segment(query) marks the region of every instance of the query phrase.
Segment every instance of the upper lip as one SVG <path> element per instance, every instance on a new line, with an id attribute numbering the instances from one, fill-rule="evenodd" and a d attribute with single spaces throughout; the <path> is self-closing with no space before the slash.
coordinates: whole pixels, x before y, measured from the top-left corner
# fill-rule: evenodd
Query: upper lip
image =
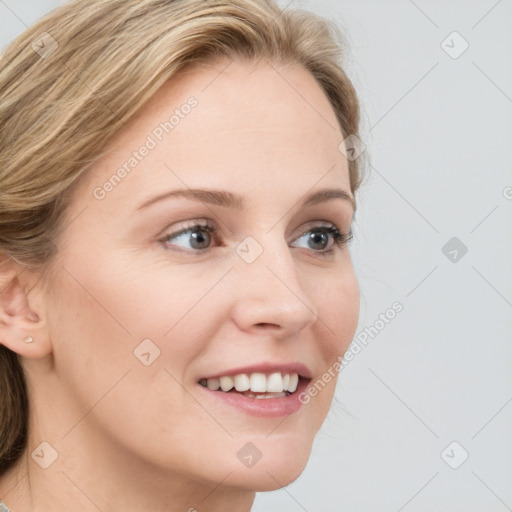
<path id="1" fill-rule="evenodd" d="M 285 374 L 288 373 L 296 373 L 301 377 L 311 379 L 312 377 L 312 373 L 306 365 L 298 362 L 287 363 L 267 362 L 247 366 L 227 369 L 222 371 L 218 371 L 209 375 L 200 377 L 203 379 L 218 378 L 225 376 L 233 376 L 241 374 L 262 373 L 268 374 L 278 372 Z"/>

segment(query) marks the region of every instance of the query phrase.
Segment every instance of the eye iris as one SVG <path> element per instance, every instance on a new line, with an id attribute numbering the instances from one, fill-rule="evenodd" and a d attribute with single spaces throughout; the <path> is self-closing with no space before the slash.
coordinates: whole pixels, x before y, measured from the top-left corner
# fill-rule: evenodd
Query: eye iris
<path id="1" fill-rule="evenodd" d="M 308 241 L 313 243 L 314 244 L 320 244 L 323 246 L 319 247 L 314 247 L 310 245 L 313 249 L 319 249 L 321 250 L 326 248 L 324 247 L 327 247 L 329 240 L 329 236 L 327 233 L 318 231 L 316 232 L 312 232 L 309 237 Z"/>
<path id="2" fill-rule="evenodd" d="M 198 229 L 191 232 L 191 246 L 197 249 L 202 249 L 208 247 L 210 240 L 210 234 L 204 230 Z M 194 246 L 194 242 L 198 243 L 200 246 Z"/>

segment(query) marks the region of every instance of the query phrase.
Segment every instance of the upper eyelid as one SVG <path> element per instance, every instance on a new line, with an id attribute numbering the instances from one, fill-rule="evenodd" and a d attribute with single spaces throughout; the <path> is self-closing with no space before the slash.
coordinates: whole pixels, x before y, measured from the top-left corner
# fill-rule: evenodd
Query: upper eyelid
<path id="1" fill-rule="evenodd" d="M 172 232 L 168 232 L 159 237 L 158 241 L 161 243 L 167 243 L 171 240 L 197 227 L 207 230 L 210 233 L 215 244 L 220 247 L 223 239 L 217 223 L 208 219 L 197 219 L 186 222 L 182 227 Z M 335 223 L 330 221 L 320 220 L 315 221 L 310 221 L 302 225 L 300 232 L 290 242 L 294 242 L 316 228 L 333 229 L 337 230 L 340 235 L 348 240 L 352 238 L 352 231 L 351 226 L 347 232 L 346 232 Z M 211 250 L 214 247 L 209 247 L 201 250 L 183 251 L 198 254 Z M 328 254 L 330 251 L 325 252 L 318 251 L 318 254 Z M 331 236 L 336 236 L 332 232 Z"/>
<path id="2" fill-rule="evenodd" d="M 303 234 L 311 230 L 311 229 L 325 227 L 334 227 L 339 230 L 342 231 L 342 230 L 336 223 L 329 221 L 322 221 L 318 220 L 320 221 L 310 221 L 304 224 L 301 230 Z"/>
<path id="3" fill-rule="evenodd" d="M 179 253 L 185 253 L 198 256 L 209 252 L 216 247 L 225 247 L 223 240 L 218 224 L 210 219 L 195 219 L 187 222 L 180 228 L 173 232 L 169 232 L 158 238 L 158 242 L 163 246 L 171 240 L 197 227 L 205 229 L 210 233 L 214 245 L 207 248 L 199 249 L 181 249 L 177 246 L 166 249 Z M 294 236 L 291 243 L 293 243 L 315 229 L 321 229 L 330 230 L 330 234 L 333 240 L 333 244 L 329 250 L 313 251 L 316 257 L 326 257 L 333 256 L 336 250 L 336 245 L 340 249 L 349 243 L 353 236 L 352 224 L 347 231 L 339 227 L 337 223 L 324 220 L 317 220 L 304 223 L 299 235 Z M 228 229 L 231 234 L 232 232 Z"/>
<path id="4" fill-rule="evenodd" d="M 180 227 L 173 231 L 164 231 L 162 237 L 165 238 L 178 236 L 182 233 L 197 227 L 206 228 L 211 228 L 217 237 L 220 230 L 218 224 L 208 219 L 196 219 L 198 220 L 187 221 Z M 315 221 L 309 221 L 302 225 L 299 236 L 302 236 L 314 228 L 329 227 L 333 227 L 337 229 L 341 232 L 344 232 L 336 223 L 324 220 L 317 220 Z"/>

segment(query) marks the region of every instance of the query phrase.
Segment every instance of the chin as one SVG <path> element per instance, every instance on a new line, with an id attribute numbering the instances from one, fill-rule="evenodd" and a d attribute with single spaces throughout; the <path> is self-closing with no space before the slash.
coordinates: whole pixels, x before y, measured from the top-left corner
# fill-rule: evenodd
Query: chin
<path id="1" fill-rule="evenodd" d="M 273 491 L 284 487 L 295 481 L 305 469 L 307 462 L 307 457 L 305 460 L 295 463 L 295 461 L 280 461 L 275 464 L 267 464 L 259 463 L 257 467 L 244 471 L 239 470 L 231 475 L 230 480 L 230 484 L 239 489 L 248 490 L 258 492 Z"/>
<path id="2" fill-rule="evenodd" d="M 243 447 L 236 465 L 229 479 L 231 484 L 239 488 L 258 492 L 275 490 L 286 486 L 296 480 L 305 469 L 311 453 L 312 440 L 301 439 L 278 436 L 272 440 L 272 435 L 265 439 L 261 439 L 254 441 L 248 441 Z"/>

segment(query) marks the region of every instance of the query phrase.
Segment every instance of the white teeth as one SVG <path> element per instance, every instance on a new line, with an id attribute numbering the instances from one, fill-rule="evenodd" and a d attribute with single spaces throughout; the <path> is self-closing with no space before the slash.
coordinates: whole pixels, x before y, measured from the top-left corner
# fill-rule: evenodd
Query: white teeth
<path id="1" fill-rule="evenodd" d="M 222 391 L 226 392 L 231 390 L 234 386 L 234 381 L 232 377 L 227 376 L 223 376 L 219 378 L 220 382 L 220 386 L 222 390 Z"/>
<path id="2" fill-rule="evenodd" d="M 298 384 L 298 374 L 294 373 L 293 372 L 290 376 L 290 381 L 288 387 L 288 391 L 292 392 L 296 391 Z"/>
<path id="3" fill-rule="evenodd" d="M 236 375 L 234 378 L 234 382 L 236 391 L 243 392 L 248 391 L 250 388 L 250 380 L 247 374 L 241 374 L 240 375 Z"/>
<path id="4" fill-rule="evenodd" d="M 267 387 L 266 391 L 270 393 L 279 393 L 283 391 L 283 379 L 280 373 L 271 373 L 267 380 Z"/>
<path id="5" fill-rule="evenodd" d="M 235 390 L 248 396 L 255 398 L 269 398 L 281 396 L 286 396 L 286 392 L 292 393 L 296 391 L 299 381 L 299 377 L 297 373 L 283 374 L 279 372 L 270 373 L 268 376 L 263 373 L 258 372 L 250 374 L 239 374 L 235 376 L 224 376 L 217 378 L 201 379 L 200 383 L 209 389 L 215 391 L 221 390 L 225 392 L 229 392 L 235 388 Z M 259 395 L 255 395 L 252 393 L 266 393 L 266 396 Z"/>
<path id="6" fill-rule="evenodd" d="M 251 391 L 256 392 L 267 392 L 267 380 L 265 374 L 261 373 L 253 373 L 250 377 L 250 387 Z"/>

